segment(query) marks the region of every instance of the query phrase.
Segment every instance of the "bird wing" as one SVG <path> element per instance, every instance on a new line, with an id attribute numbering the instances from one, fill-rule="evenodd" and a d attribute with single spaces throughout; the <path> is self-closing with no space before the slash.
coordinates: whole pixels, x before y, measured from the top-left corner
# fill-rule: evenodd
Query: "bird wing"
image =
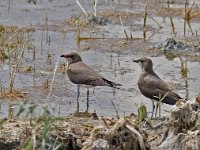
<path id="1" fill-rule="evenodd" d="M 174 104 L 176 103 L 176 99 L 177 100 L 181 97 L 174 93 L 173 93 L 165 82 L 157 76 L 151 75 L 147 75 L 145 76 L 139 80 L 138 85 L 143 95 L 147 97 L 152 99 L 159 100 L 164 97 L 163 101 L 162 102 L 173 105 Z M 160 99 L 159 97 L 160 95 Z"/>
<path id="2" fill-rule="evenodd" d="M 143 79 L 147 86 L 147 88 L 152 89 L 156 90 L 154 89 L 159 89 L 167 92 L 171 91 L 168 85 L 161 79 L 156 75 L 157 76 L 153 75 L 148 75 L 143 78 Z"/>
<path id="3" fill-rule="evenodd" d="M 71 64 L 68 68 L 67 73 L 71 81 L 76 84 L 82 84 L 98 86 L 110 86 L 110 84 L 105 80 L 103 79 L 105 78 L 96 72 L 89 66 L 81 62 L 76 62 L 78 63 Z"/>

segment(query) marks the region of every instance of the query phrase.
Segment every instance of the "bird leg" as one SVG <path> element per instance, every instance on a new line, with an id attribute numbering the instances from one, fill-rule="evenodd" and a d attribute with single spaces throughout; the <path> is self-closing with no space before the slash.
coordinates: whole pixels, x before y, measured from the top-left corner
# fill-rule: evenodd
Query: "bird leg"
<path id="1" fill-rule="evenodd" d="M 95 95 L 95 86 L 93 89 L 93 95 Z"/>
<path id="2" fill-rule="evenodd" d="M 113 90 L 113 95 L 115 95 L 115 91 L 116 92 L 114 87 Z"/>
<path id="3" fill-rule="evenodd" d="M 87 105 L 86 112 L 88 112 L 89 106 L 89 88 L 87 88 Z"/>
<path id="4" fill-rule="evenodd" d="M 157 115 L 157 111 L 159 106 L 159 102 L 157 102 L 156 107 L 155 114 L 155 118 Z"/>
<path id="5" fill-rule="evenodd" d="M 79 112 L 79 102 L 80 90 L 80 85 L 77 85 L 77 112 Z"/>
<path id="6" fill-rule="evenodd" d="M 153 116 L 155 108 L 154 100 L 152 100 L 152 113 L 151 118 L 153 118 Z"/>

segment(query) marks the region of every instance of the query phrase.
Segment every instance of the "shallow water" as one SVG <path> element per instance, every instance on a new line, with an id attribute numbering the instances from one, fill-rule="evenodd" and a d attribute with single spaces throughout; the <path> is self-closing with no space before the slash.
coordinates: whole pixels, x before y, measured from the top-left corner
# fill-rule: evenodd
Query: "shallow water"
<path id="1" fill-rule="evenodd" d="M 104 37 L 104 39 L 84 40 L 79 43 L 76 41 L 77 25 L 69 25 L 64 22 L 73 16 L 84 15 L 74 0 L 64 1 L 66 0 L 42 0 L 36 5 L 28 3 L 25 0 L 13 1 L 2 0 L 0 3 L 0 24 L 6 25 L 27 26 L 32 26 L 37 29 L 32 36 L 33 40 L 32 44 L 36 47 L 36 56 L 33 60 L 33 55 L 31 51 L 26 51 L 23 59 L 22 68 L 25 66 L 33 66 L 36 72 L 26 73 L 22 71 L 17 72 L 15 83 L 15 89 L 19 89 L 28 92 L 27 96 L 20 100 L 28 100 L 26 105 L 27 109 L 32 103 L 39 105 L 34 112 L 39 115 L 46 100 L 50 89 L 44 87 L 47 80 L 51 82 L 56 62 L 59 58 L 59 64 L 64 64 L 65 60 L 58 57 L 62 54 L 72 51 L 76 51 L 81 54 L 83 61 L 91 66 L 98 72 L 103 75 L 108 79 L 123 85 L 121 90 L 116 89 L 115 94 L 113 94 L 113 89 L 106 87 L 95 87 L 94 95 L 90 88 L 90 111 L 96 111 L 98 115 L 109 116 L 114 116 L 116 115 L 112 102 L 113 101 L 120 115 L 127 113 L 137 112 L 138 105 L 142 102 L 146 104 L 148 110 L 151 110 L 151 101 L 144 97 L 139 91 L 137 84 L 140 69 L 138 65 L 132 62 L 133 59 L 147 56 L 153 59 L 155 71 L 159 76 L 167 82 L 178 84 L 176 92 L 182 97 L 186 97 L 185 81 L 181 75 L 181 62 L 179 58 L 175 58 L 172 62 L 159 52 L 149 51 L 146 48 L 154 47 L 159 43 L 163 42 L 170 37 L 175 37 L 179 39 L 183 39 L 183 20 L 181 16 L 174 16 L 175 33 L 172 33 L 169 17 L 157 16 L 153 8 L 152 4 L 149 4 L 149 11 L 154 19 L 161 24 L 163 28 L 159 29 L 158 25 L 149 18 L 147 22 L 147 40 L 143 40 L 143 17 L 145 5 L 140 1 L 135 1 L 130 5 L 129 1 L 102 1 L 98 3 L 97 14 L 101 16 L 108 13 L 112 13 L 108 18 L 107 25 L 88 25 L 81 28 L 81 36 L 86 37 L 100 38 Z M 67 115 L 76 111 L 76 85 L 72 84 L 64 73 L 57 71 L 51 94 L 48 103 L 54 108 L 54 112 L 50 107 L 50 111 L 55 115 Z M 188 83 L 189 98 L 192 99 L 199 93 L 200 84 L 199 72 L 200 74 L 200 67 L 199 62 L 188 60 L 188 75 L 187 79 Z M 18 113 L 19 102 L 12 99 L 7 99 L 1 98 L 1 117 L 6 117 L 8 113 L 8 103 L 14 104 L 14 111 Z M 7 62 L 5 63 L 0 63 L 0 77 L 3 87 L 8 87 L 9 81 L 9 67 Z M 80 102 L 80 110 L 84 112 L 86 105 L 86 89 L 81 89 Z M 81 2 L 88 13 L 93 13 L 93 2 L 86 0 Z M 121 17 L 124 25 L 123 27 L 113 11 L 122 13 L 126 11 L 127 15 Z M 196 20 L 190 22 L 194 32 L 199 30 L 199 26 Z M 163 116 L 171 107 L 163 103 L 162 110 Z M 126 41 L 124 32 L 124 28 L 130 37 L 132 33 L 134 39 Z M 60 52 L 64 35 L 64 30 L 66 30 L 66 35 L 63 46 L 65 48 Z M 186 38 L 194 39 L 188 29 Z M 171 6 L 179 5 L 182 9 L 184 5 L 179 4 L 175 4 Z M 51 54 L 51 62 L 46 58 Z M 199 56 L 199 51 L 193 53 Z M 130 12 L 137 15 L 129 15 Z M 46 42 L 48 38 L 51 42 Z M 194 6 L 199 7 L 198 3 Z"/>

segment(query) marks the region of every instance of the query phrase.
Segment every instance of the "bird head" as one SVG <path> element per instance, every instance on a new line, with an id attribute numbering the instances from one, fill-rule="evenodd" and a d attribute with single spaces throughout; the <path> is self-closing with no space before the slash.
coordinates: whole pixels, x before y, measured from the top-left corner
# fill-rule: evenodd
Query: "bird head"
<path id="1" fill-rule="evenodd" d="M 132 61 L 138 63 L 139 63 L 140 66 L 142 70 L 144 70 L 148 72 L 153 70 L 153 64 L 152 60 L 146 57 L 143 58 L 135 60 Z"/>
<path id="2" fill-rule="evenodd" d="M 62 57 L 63 57 L 67 59 L 69 65 L 70 64 L 75 63 L 81 61 L 82 61 L 82 60 L 79 54 L 74 52 L 71 52 L 71 53 L 59 56 Z"/>

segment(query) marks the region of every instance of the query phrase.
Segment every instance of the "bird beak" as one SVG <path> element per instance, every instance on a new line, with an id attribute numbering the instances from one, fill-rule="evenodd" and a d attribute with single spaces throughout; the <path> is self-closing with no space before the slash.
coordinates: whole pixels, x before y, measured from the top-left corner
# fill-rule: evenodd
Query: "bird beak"
<path id="1" fill-rule="evenodd" d="M 67 65 L 66 66 L 68 70 L 69 63 L 68 60 L 69 62 L 68 58 L 70 58 L 66 55 L 62 55 L 59 57 L 63 57 L 67 59 Z"/>
<path id="2" fill-rule="evenodd" d="M 139 59 L 137 60 L 133 60 L 133 62 L 139 63 L 140 62 Z"/>

